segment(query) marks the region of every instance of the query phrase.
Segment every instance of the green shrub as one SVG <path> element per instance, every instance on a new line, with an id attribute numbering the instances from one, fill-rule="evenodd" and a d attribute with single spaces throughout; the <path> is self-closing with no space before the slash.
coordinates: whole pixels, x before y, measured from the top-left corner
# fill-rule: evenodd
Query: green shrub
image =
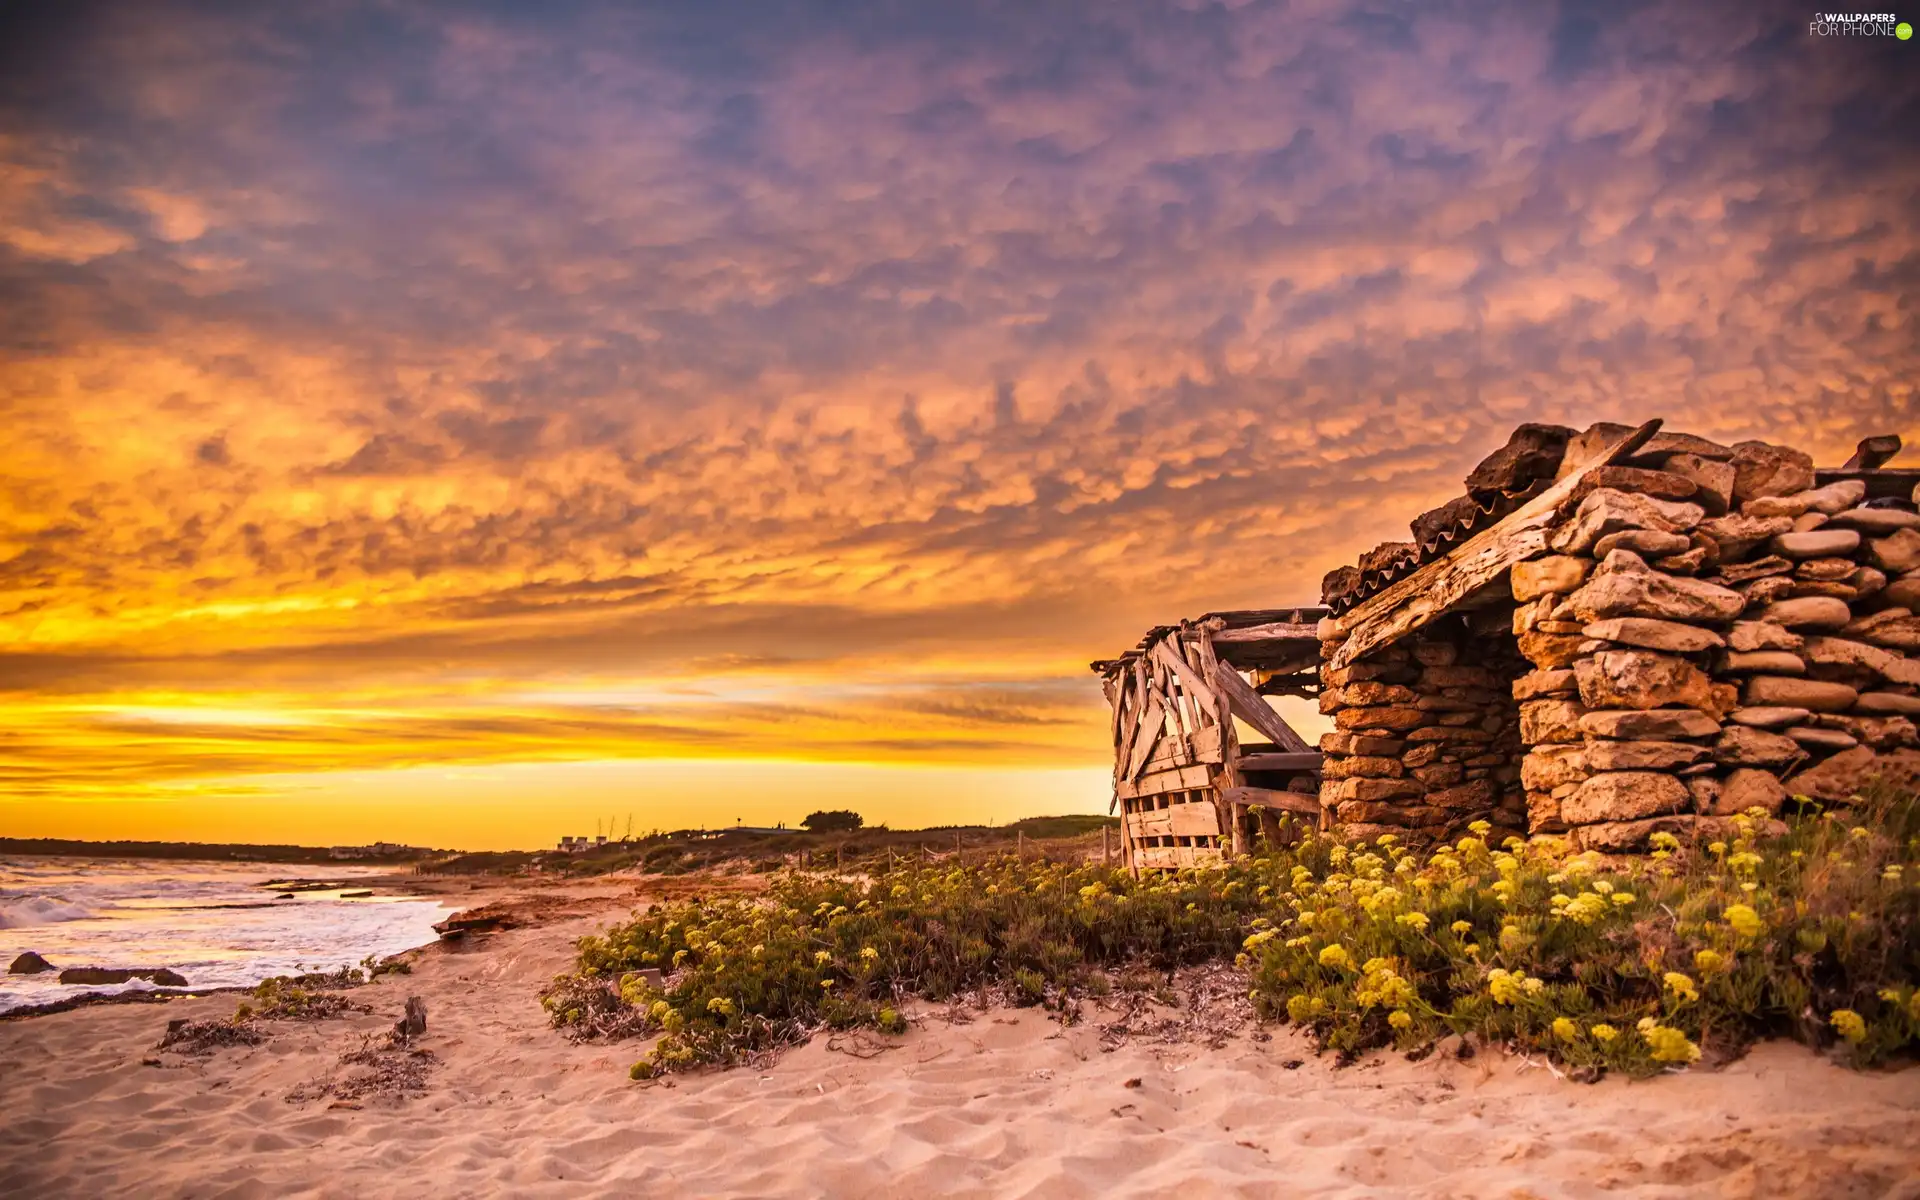
<path id="1" fill-rule="evenodd" d="M 1422 853 L 1385 838 L 1358 845 L 1323 836 L 1216 868 L 1132 878 L 1121 869 L 1001 858 L 963 867 L 904 864 L 857 882 L 795 872 L 778 878 L 764 899 L 667 903 L 581 942 L 578 967 L 543 996 L 555 1024 L 579 1036 L 663 1035 L 635 1077 L 701 1064 L 738 1062 L 833 1027 L 904 1028 L 903 999 L 945 999 L 977 986 L 1003 985 L 1015 1001 L 1067 1009 L 1078 995 L 1158 988 L 1171 967 L 1230 958 L 1245 971 L 1256 1013 L 1310 1028 L 1323 1047 L 1347 1056 L 1392 1044 L 1411 1051 L 1447 1034 L 1472 1035 L 1543 1053 L 1588 1075 L 1611 1069 L 1641 1074 L 1734 1053 L 1756 1037 L 1780 1035 L 1844 1047 L 1847 1060 L 1865 1066 L 1911 1047 L 1920 1035 L 1920 874 L 1914 798 L 1880 798 L 1858 826 L 1827 816 L 1801 819 L 1784 833 L 1762 838 L 1759 813 L 1728 822 L 1728 839 L 1685 846 L 1666 837 L 1651 858 L 1610 863 L 1549 838 L 1490 847 L 1477 832 Z M 665 990 L 648 987 L 640 968 L 665 972 Z"/>

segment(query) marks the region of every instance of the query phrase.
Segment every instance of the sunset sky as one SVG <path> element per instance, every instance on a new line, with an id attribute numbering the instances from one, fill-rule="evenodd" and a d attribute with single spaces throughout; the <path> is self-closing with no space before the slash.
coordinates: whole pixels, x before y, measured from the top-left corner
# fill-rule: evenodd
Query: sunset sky
<path id="1" fill-rule="evenodd" d="M 1920 42 L 1808 37 L 1804 7 L 1737 4 L 941 3 L 9 5 L 0 66 L 0 835 L 536 846 L 632 814 L 636 828 L 796 821 L 814 807 L 851 807 L 900 827 L 1106 807 L 1106 709 L 1085 663 L 1129 646 L 1149 624 L 1211 609 L 1315 602 L 1320 577 L 1458 492 L 1461 476 L 1519 421 L 1646 420 L 1727 440 L 1766 435 L 1838 464 L 1867 433 L 1914 432 L 1920 361 Z"/>

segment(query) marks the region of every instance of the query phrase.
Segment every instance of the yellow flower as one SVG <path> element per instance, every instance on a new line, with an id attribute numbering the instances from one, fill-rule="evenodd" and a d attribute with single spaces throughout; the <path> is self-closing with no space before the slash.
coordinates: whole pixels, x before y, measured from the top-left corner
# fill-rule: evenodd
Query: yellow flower
<path id="1" fill-rule="evenodd" d="M 1685 974 L 1677 972 L 1666 972 L 1663 978 L 1666 989 L 1673 992 L 1678 999 L 1685 1001 L 1697 1001 L 1699 997 L 1693 980 Z"/>
<path id="2" fill-rule="evenodd" d="M 1708 846 L 1708 851 L 1717 857 L 1724 855 L 1727 849 L 1727 844 L 1723 841 L 1713 841 Z"/>
<path id="3" fill-rule="evenodd" d="M 1610 899 L 1614 905 L 1623 907 L 1635 903 L 1636 897 L 1632 892 L 1618 891 L 1611 895 Z"/>
<path id="4" fill-rule="evenodd" d="M 863 961 L 870 962 L 876 961 L 879 956 L 879 952 L 874 946 L 867 946 L 862 948 L 860 956 Z"/>
<path id="5" fill-rule="evenodd" d="M 1591 1026 L 1588 1033 L 1596 1040 L 1604 1044 L 1612 1041 L 1617 1035 L 1617 1030 L 1610 1025 L 1602 1023 Z"/>
<path id="6" fill-rule="evenodd" d="M 1861 1016 L 1853 1010 L 1843 1009 L 1832 1012 L 1829 1022 L 1841 1036 L 1850 1043 L 1858 1044 L 1864 1040 L 1867 1034 L 1867 1027 Z"/>
<path id="7" fill-rule="evenodd" d="M 1603 895 L 1607 895 L 1613 892 L 1614 886 L 1610 881 L 1602 880 L 1597 880 L 1590 885 L 1593 891 Z"/>
<path id="8" fill-rule="evenodd" d="M 1472 927 L 1471 922 L 1464 920 L 1457 920 L 1450 925 L 1451 931 L 1458 935 L 1464 935 L 1470 931 Z"/>
<path id="9" fill-rule="evenodd" d="M 1690 1063 L 1698 1060 L 1702 1056 L 1698 1046 L 1691 1042 L 1681 1030 L 1657 1024 L 1643 1032 L 1655 1062 Z"/>
<path id="10" fill-rule="evenodd" d="M 1578 1040 L 1580 1033 L 1577 1024 L 1568 1018 L 1564 1017 L 1558 1017 L 1552 1023 L 1552 1031 L 1555 1037 L 1566 1042 L 1573 1042 Z"/>
<path id="11" fill-rule="evenodd" d="M 1389 1014 L 1388 1022 L 1391 1027 L 1397 1030 L 1404 1030 L 1410 1028 L 1414 1023 L 1411 1015 L 1405 1011 L 1396 1009 Z"/>
<path id="12" fill-rule="evenodd" d="M 735 1006 L 731 999 L 723 997 L 714 997 L 707 1003 L 707 1011 L 724 1016 L 731 1016 L 735 1011 Z"/>
<path id="13" fill-rule="evenodd" d="M 1711 974 L 1719 970 L 1727 964 L 1723 955 L 1711 949 L 1704 949 L 1697 952 L 1694 957 L 1694 964 L 1697 970 L 1705 974 Z"/>
<path id="14" fill-rule="evenodd" d="M 1330 968 L 1345 968 L 1351 966 L 1351 959 L 1347 951 L 1342 945 L 1336 943 L 1323 948 L 1318 955 L 1318 961 L 1322 966 Z"/>
<path id="15" fill-rule="evenodd" d="M 832 956 L 830 952 L 825 950 L 815 952 L 814 959 L 817 965 L 823 965 L 831 961 Z"/>
<path id="16" fill-rule="evenodd" d="M 1400 915 L 1397 919 L 1400 923 L 1408 926 L 1418 931 L 1425 931 L 1429 924 L 1429 919 L 1425 913 L 1416 911 Z"/>
<path id="17" fill-rule="evenodd" d="M 1734 904 L 1726 907 L 1723 914 L 1728 923 L 1738 935 L 1749 938 L 1756 937 L 1765 931 L 1766 925 L 1753 908 L 1744 904 Z"/>
<path id="18" fill-rule="evenodd" d="M 1476 835 L 1482 837 L 1486 836 L 1492 829 L 1491 824 L 1483 820 L 1475 820 L 1468 825 L 1469 830 Z"/>

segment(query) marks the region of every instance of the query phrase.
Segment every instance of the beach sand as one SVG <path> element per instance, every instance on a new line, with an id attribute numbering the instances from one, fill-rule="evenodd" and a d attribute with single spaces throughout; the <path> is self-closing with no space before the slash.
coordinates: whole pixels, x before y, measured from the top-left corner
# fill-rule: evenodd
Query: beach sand
<path id="1" fill-rule="evenodd" d="M 571 942 L 631 900 L 617 885 L 546 893 L 548 922 L 422 951 L 411 976 L 391 977 L 350 993 L 375 1011 L 317 1023 L 275 1022 L 265 1043 L 192 1057 L 155 1050 L 169 1019 L 231 1016 L 233 995 L 88 1009 L 0 1023 L 0 1195 L 28 1197 L 741 1196 L 914 1197 L 1500 1196 L 1920 1196 L 1920 1071 L 1856 1074 L 1791 1044 L 1768 1044 L 1721 1070 L 1580 1086 L 1508 1055 L 1377 1057 L 1340 1069 L 1287 1029 L 1254 1030 L 1218 1048 L 1137 1040 L 1103 1051 L 1097 1006 L 1069 1030 L 1035 1010 L 987 1010 L 958 1025 L 931 1014 L 889 1050 L 864 1059 L 819 1039 L 764 1068 L 700 1074 L 642 1086 L 626 1079 L 639 1045 L 571 1045 L 547 1026 L 536 992 L 571 961 Z M 290 1099 L 357 1072 L 339 1059 L 390 1028 L 410 994 L 427 1003 L 429 1065 L 418 1096 Z"/>

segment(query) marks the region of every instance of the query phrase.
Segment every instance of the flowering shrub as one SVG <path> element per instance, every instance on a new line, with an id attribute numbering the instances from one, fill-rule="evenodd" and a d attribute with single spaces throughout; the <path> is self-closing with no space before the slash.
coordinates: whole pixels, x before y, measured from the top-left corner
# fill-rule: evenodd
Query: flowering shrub
<path id="1" fill-rule="evenodd" d="M 729 1063 L 803 1039 L 822 1027 L 904 1029 L 901 1002 L 910 997 L 938 1000 L 982 984 L 1007 984 L 1024 1001 L 1054 1005 L 1139 977 L 1141 963 L 1160 969 L 1228 957 L 1244 970 L 1257 1013 L 1309 1027 L 1324 1047 L 1347 1056 L 1388 1044 L 1415 1050 L 1446 1034 L 1474 1035 L 1540 1052 L 1591 1075 L 1607 1069 L 1642 1074 L 1734 1052 L 1756 1037 L 1781 1034 L 1844 1047 L 1850 1062 L 1871 1064 L 1920 1040 L 1920 857 L 1913 797 L 1883 798 L 1860 826 L 1828 816 L 1800 820 L 1782 836 L 1760 837 L 1761 813 L 1732 820 L 1728 840 L 1688 846 L 1662 834 L 1651 858 L 1611 863 L 1551 839 L 1488 845 L 1483 825 L 1453 843 L 1417 853 L 1386 837 L 1360 845 L 1322 836 L 1218 867 L 1134 878 L 1115 868 L 1002 859 L 968 867 L 909 864 L 858 881 L 796 873 L 779 877 L 763 899 L 667 903 L 581 943 L 577 973 L 559 978 L 544 998 L 555 1024 L 579 1035 L 663 1034 L 635 1077 L 702 1063 Z M 661 970 L 664 987 L 649 986 L 641 969 Z"/>

